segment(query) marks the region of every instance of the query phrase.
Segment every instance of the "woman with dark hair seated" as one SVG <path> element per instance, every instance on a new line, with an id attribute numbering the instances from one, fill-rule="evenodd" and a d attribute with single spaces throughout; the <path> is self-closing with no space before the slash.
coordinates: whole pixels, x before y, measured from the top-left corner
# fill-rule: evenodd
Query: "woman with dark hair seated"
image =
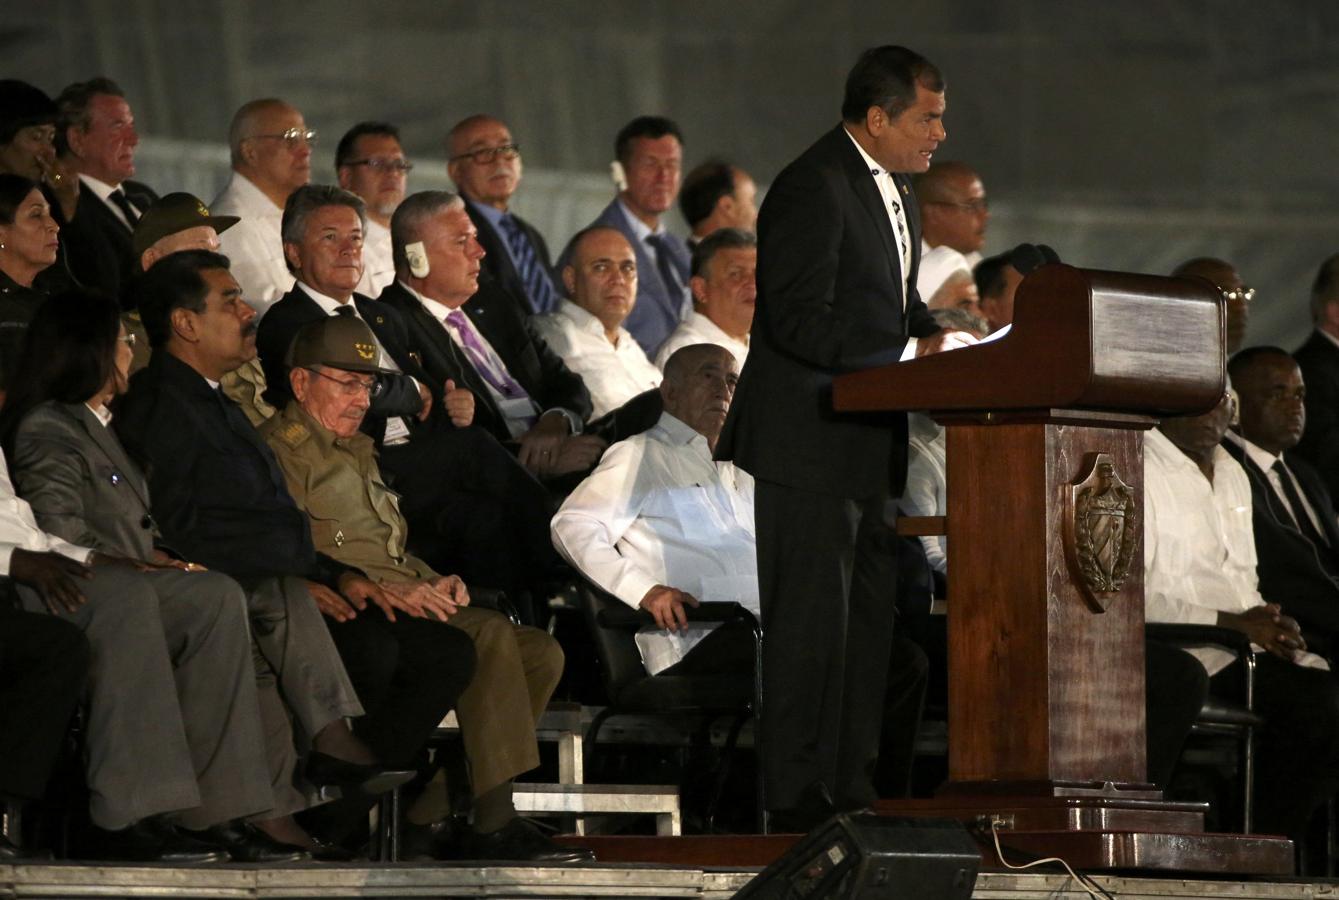
<path id="1" fill-rule="evenodd" d="M 57 295 L 34 315 L 19 364 L 24 377 L 16 380 L 0 419 L 0 433 L 19 495 L 29 502 L 42 529 L 80 546 L 182 571 L 153 577 L 162 601 L 165 630 L 170 615 L 189 620 L 193 612 L 207 591 L 219 591 L 244 609 L 236 624 L 246 645 L 246 593 L 228 577 L 173 558 L 155 544 L 157 529 L 151 517 L 146 481 L 109 426 L 111 401 L 126 390 L 132 349 L 114 300 L 95 293 L 76 291 Z M 215 772 L 214 790 L 207 789 L 203 773 L 199 793 L 206 808 L 221 786 L 224 796 L 250 790 L 250 796 L 264 795 L 264 804 L 244 809 L 249 821 L 218 822 L 205 811 L 189 810 L 180 818 L 204 840 L 224 847 L 238 861 L 279 861 L 305 858 L 307 851 L 325 852 L 291 817 L 309 802 L 292 784 L 296 758 L 291 727 L 268 662 L 257 661 L 254 673 L 248 659 L 247 680 L 258 684 L 216 699 L 217 706 L 237 705 L 251 743 L 247 785 L 237 781 L 242 772 Z M 340 711 L 313 740 L 317 748 L 358 763 L 370 761 L 370 753 L 349 731 L 343 716 L 362 713 L 350 686 Z M 141 846 L 120 847 L 115 854 L 156 858 L 149 835 Z M 94 647 L 93 706 L 99 703 L 99 638 L 90 632 Z M 289 620 L 268 629 L 287 628 L 293 640 L 307 637 Z M 348 683 L 341 667 L 331 680 L 337 688 Z M 370 765 L 352 765 L 364 776 L 381 771 Z M 193 751 L 197 772 L 211 762 Z M 191 734 L 191 714 L 183 704 L 182 716 Z M 314 614 L 323 639 L 329 640 L 318 614 Z M 114 656 L 120 648 L 104 647 L 101 653 Z M 110 703 L 125 702 L 125 697 L 107 696 Z M 95 797 L 103 790 L 91 783 Z M 117 690 L 103 683 L 104 693 Z M 181 654 L 173 649 L 174 666 Z M 235 810 L 235 801 L 221 804 Z"/>
<path id="2" fill-rule="evenodd" d="M 15 174 L 0 173 L 0 392 L 8 387 L 10 374 L 22 344 L 24 331 L 46 295 L 33 285 L 38 274 L 56 262 L 59 246 L 57 236 L 59 228 L 41 191 L 34 182 Z"/>

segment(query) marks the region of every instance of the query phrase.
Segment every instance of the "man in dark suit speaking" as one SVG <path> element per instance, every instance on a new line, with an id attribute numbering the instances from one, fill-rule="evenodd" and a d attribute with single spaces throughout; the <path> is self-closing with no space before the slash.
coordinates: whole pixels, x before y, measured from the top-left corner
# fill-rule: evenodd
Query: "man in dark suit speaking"
<path id="1" fill-rule="evenodd" d="M 904 415 L 846 417 L 832 411 L 831 380 L 839 373 L 892 363 L 973 342 L 960 332 L 941 332 L 914 291 L 920 251 L 919 215 L 906 173 L 924 172 L 944 135 L 944 82 L 934 65 L 906 48 L 887 46 L 865 50 L 848 76 L 840 123 L 776 177 L 760 213 L 757 305 L 749 356 L 716 455 L 755 475 L 759 578 L 764 631 L 763 758 L 766 800 L 776 830 L 806 830 L 837 809 L 859 808 L 876 798 L 870 777 L 877 757 L 893 637 L 894 537 L 882 519 L 886 497 L 899 493 L 905 477 L 907 432 Z M 918 711 L 888 726 L 912 740 Z M 924 665 L 919 657 L 891 660 L 896 681 L 899 668 Z"/>

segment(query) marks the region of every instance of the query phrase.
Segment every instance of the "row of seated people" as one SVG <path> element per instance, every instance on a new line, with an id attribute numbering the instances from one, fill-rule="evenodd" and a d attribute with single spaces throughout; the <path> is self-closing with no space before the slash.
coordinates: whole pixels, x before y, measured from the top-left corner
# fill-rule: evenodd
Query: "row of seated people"
<path id="1" fill-rule="evenodd" d="M 131 104 L 114 81 L 97 78 L 67 86 L 54 102 L 38 88 L 16 80 L 0 80 L 0 171 L 21 175 L 41 184 L 60 225 L 61 265 L 38 284 L 72 281 L 107 292 L 134 308 L 130 286 L 141 266 L 132 235 L 138 220 L 160 197 L 149 185 L 133 180 L 138 136 Z M 747 172 L 712 158 L 681 179 L 683 135 L 673 120 L 645 115 L 628 123 L 614 139 L 618 170 L 618 195 L 590 225 L 615 230 L 628 242 L 640 275 L 626 327 L 645 354 L 622 353 L 638 378 L 645 376 L 643 355 L 653 358 L 680 323 L 746 345 L 749 321 L 738 314 L 707 321 L 694 308 L 699 298 L 689 254 L 701 239 L 725 226 L 751 231 L 756 220 L 755 187 Z M 297 108 L 275 98 L 250 101 L 237 111 L 227 132 L 233 170 L 229 181 L 211 205 L 215 213 L 238 221 L 221 243 L 248 300 L 262 314 L 292 287 L 294 280 L 281 240 L 283 210 L 292 193 L 312 180 L 311 159 L 316 137 Z M 520 150 L 505 122 L 477 114 L 456 123 L 447 136 L 448 171 L 479 234 L 485 279 L 506 289 L 523 315 L 554 314 L 561 320 L 572 317 L 563 272 L 577 247 L 570 241 L 555 267 L 542 234 L 510 209 L 522 175 Z M 364 121 L 347 130 L 336 148 L 334 173 L 339 185 L 359 195 L 367 206 L 366 265 L 357 290 L 375 297 L 397 279 L 389 221 L 406 194 L 409 163 L 393 124 Z M 693 232 L 687 240 L 668 233 L 663 218 L 677 200 Z M 606 354 L 606 348 L 591 341 L 587 349 Z"/>

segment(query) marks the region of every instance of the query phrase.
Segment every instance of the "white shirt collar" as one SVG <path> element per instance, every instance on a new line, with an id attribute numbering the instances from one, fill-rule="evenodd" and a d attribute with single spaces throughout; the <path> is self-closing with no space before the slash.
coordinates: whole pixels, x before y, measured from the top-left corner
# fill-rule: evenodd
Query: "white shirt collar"
<path id="1" fill-rule="evenodd" d="M 706 445 L 706 438 L 684 422 L 668 412 L 663 412 L 656 426 L 669 438 L 669 443 L 680 445 L 687 445 L 693 443 L 695 439 Z"/>
<path id="2" fill-rule="evenodd" d="M 113 414 L 105 405 L 101 405 L 94 407 L 85 402 L 85 405 L 94 415 L 104 427 L 109 426 L 112 420 Z"/>
<path id="3" fill-rule="evenodd" d="M 570 300 L 564 299 L 560 301 L 557 312 L 572 320 L 580 330 L 596 335 L 602 339 L 607 340 L 603 323 L 591 313 Z M 617 346 L 621 346 L 624 338 L 628 333 L 620 326 L 618 330 Z"/>
<path id="4" fill-rule="evenodd" d="M 258 206 L 257 213 L 261 210 L 276 217 L 282 217 L 282 206 L 277 205 L 253 182 L 249 178 L 234 170 L 231 177 L 232 182 L 235 186 L 234 193 L 238 195 L 239 205 L 244 205 L 249 208 Z"/>
<path id="5" fill-rule="evenodd" d="M 667 232 L 663 221 L 658 222 L 656 229 L 649 228 L 640 218 L 635 215 L 620 196 L 615 199 L 621 211 L 639 242 L 643 242 L 652 235 L 660 235 Z"/>
<path id="6" fill-rule="evenodd" d="M 346 303 L 342 304 L 338 301 L 317 291 L 309 285 L 299 280 L 295 283 L 329 315 L 336 315 L 340 309 L 346 307 L 352 310 L 354 315 L 360 318 L 355 304 L 351 295 Z"/>
<path id="7" fill-rule="evenodd" d="M 119 185 L 116 186 L 110 185 L 85 173 L 80 173 L 78 177 L 82 184 L 88 187 L 100 200 L 107 201 L 111 194 L 115 191 L 119 189 Z"/>
<path id="8" fill-rule="evenodd" d="M 714 343 L 727 342 L 733 345 L 749 346 L 750 334 L 746 334 L 742 340 L 727 333 L 704 313 L 695 309 L 690 312 L 689 321 L 689 326 L 711 337 Z"/>
<path id="9" fill-rule="evenodd" d="M 1281 458 L 1281 454 L 1274 454 L 1260 447 L 1234 431 L 1228 431 L 1227 439 L 1242 447 L 1247 457 L 1263 471 L 1268 473 L 1276 462 Z"/>
<path id="10" fill-rule="evenodd" d="M 433 299 L 427 297 L 401 280 L 397 280 L 398 284 L 418 300 L 435 320 L 440 322 L 453 312 L 453 308 Z"/>
<path id="11" fill-rule="evenodd" d="M 1339 346 L 1339 339 L 1325 331 L 1317 327 L 1316 332 L 1324 337 L 1329 341 L 1336 346 Z"/>
<path id="12" fill-rule="evenodd" d="M 850 131 L 843 125 L 843 129 L 860 154 L 866 165 L 871 172 L 871 175 L 876 178 L 882 176 L 891 174 L 882 168 L 867 152 Z"/>

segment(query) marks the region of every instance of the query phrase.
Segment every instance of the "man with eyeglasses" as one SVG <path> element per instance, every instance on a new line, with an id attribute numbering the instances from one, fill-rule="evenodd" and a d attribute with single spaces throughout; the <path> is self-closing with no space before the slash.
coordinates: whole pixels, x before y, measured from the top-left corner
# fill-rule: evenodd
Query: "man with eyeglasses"
<path id="1" fill-rule="evenodd" d="M 310 181 L 310 160 L 317 133 L 307 127 L 300 111 L 280 99 L 268 98 L 250 101 L 237 111 L 228 130 L 233 175 L 210 206 L 216 214 L 240 217 L 240 223 L 221 238 L 221 250 L 232 260 L 232 273 L 242 288 L 244 297 L 261 315 L 293 285 L 293 278 L 285 262 L 281 233 L 282 207 L 293 192 Z"/>
<path id="2" fill-rule="evenodd" d="M 964 163 L 955 161 L 934 162 L 927 171 L 914 180 L 914 191 L 919 203 L 922 226 L 922 255 L 927 254 L 931 249 L 946 245 L 964 256 L 972 269 L 980 262 L 990 213 L 984 187 L 978 174 Z M 929 296 L 922 292 L 923 300 Z"/>
<path id="3" fill-rule="evenodd" d="M 548 313 L 555 309 L 562 297 L 562 287 L 555 276 L 548 247 L 538 230 L 510 210 L 510 201 L 521 180 L 522 166 L 520 151 L 505 123 L 493 117 L 481 114 L 467 117 L 453 127 L 447 137 L 448 173 L 465 201 L 466 210 L 478 233 L 477 239 L 485 252 L 482 262 L 483 277 L 495 282 L 512 296 L 524 301 L 521 311 L 524 315 Z"/>
<path id="4" fill-rule="evenodd" d="M 363 238 L 363 275 L 357 286 L 357 293 L 375 297 L 394 280 L 389 220 L 406 195 L 407 177 L 413 166 L 405 157 L 397 127 L 387 123 L 367 121 L 356 124 L 341 139 L 335 151 L 335 165 L 339 186 L 360 197 L 366 206 L 367 226 Z"/>
<path id="5" fill-rule="evenodd" d="M 1184 262 L 1171 272 L 1172 277 L 1201 279 L 1212 283 L 1220 293 L 1226 304 L 1226 352 L 1230 355 L 1240 350 L 1244 342 L 1248 325 L 1250 305 L 1256 292 L 1245 284 L 1233 265 L 1221 259 L 1206 257 L 1200 257 Z"/>

